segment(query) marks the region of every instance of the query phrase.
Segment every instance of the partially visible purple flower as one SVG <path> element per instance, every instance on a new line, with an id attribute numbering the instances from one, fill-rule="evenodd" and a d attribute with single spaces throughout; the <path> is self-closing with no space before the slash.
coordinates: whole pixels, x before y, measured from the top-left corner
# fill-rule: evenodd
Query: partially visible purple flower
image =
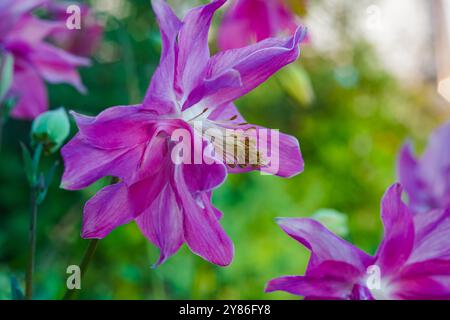
<path id="1" fill-rule="evenodd" d="M 76 68 L 89 65 L 89 60 L 71 54 L 45 41 L 53 31 L 61 28 L 62 22 L 46 21 L 32 15 L 32 11 L 41 5 L 48 4 L 46 0 L 3 0 L 0 4 L 0 48 L 5 52 L 14 56 L 14 68 L 13 83 L 9 93 L 19 99 L 11 112 L 12 117 L 24 119 L 32 119 L 41 113 L 47 110 L 48 106 L 47 94 L 44 80 L 50 83 L 67 83 L 73 86 L 81 92 L 86 92 Z"/>
<path id="2" fill-rule="evenodd" d="M 73 54 L 80 56 L 88 57 L 92 55 L 96 49 L 102 37 L 103 31 L 103 26 L 93 13 L 88 5 L 76 4 L 79 6 L 81 15 L 81 29 L 73 29 L 71 30 L 65 27 L 59 29 L 52 32 L 51 39 L 61 48 Z M 66 21 L 70 14 L 67 13 L 67 8 L 73 3 L 64 1 L 62 2 L 50 2 L 48 6 L 48 10 L 55 20 Z"/>
<path id="3" fill-rule="evenodd" d="M 310 299 L 342 299 L 359 300 L 382 299 L 450 299 L 450 238 L 448 234 L 450 230 L 450 210 L 434 210 L 425 214 L 413 215 L 401 199 L 402 187 L 398 183 L 388 189 L 382 201 L 381 216 L 384 227 L 384 236 L 375 256 L 372 257 L 332 233 L 319 223 L 311 219 L 305 218 L 279 219 L 279 224 L 284 231 L 311 251 L 311 255 L 305 276 L 287 276 L 271 280 L 266 287 L 266 292 L 281 290 Z"/>
<path id="4" fill-rule="evenodd" d="M 425 212 L 434 209 L 443 209 L 450 208 L 450 150 L 449 146 L 450 136 L 450 122 L 439 128 L 432 134 L 427 147 L 423 155 L 420 159 L 416 159 L 413 154 L 413 149 L 411 143 L 405 144 L 400 153 L 397 167 L 399 179 L 408 195 L 410 204 L 414 212 Z"/>
<path id="5" fill-rule="evenodd" d="M 289 7 L 285 0 L 235 0 L 225 15 L 218 31 L 218 39 L 219 47 L 223 50 L 243 47 L 249 44 L 261 41 L 270 37 L 275 37 L 284 34 L 291 34 L 297 29 L 299 25 L 297 16 Z"/>
<path id="6" fill-rule="evenodd" d="M 281 134 L 278 145 L 280 151 L 271 150 L 279 160 L 280 167 L 274 171 L 261 158 L 258 165 L 245 165 L 229 153 L 224 154 L 232 163 L 216 156 L 222 154 L 223 140 L 208 140 L 205 135 L 205 129 L 215 129 L 226 134 L 226 129 L 239 129 L 242 135 L 246 135 L 251 131 L 261 132 L 261 128 L 246 123 L 233 104 L 234 100 L 244 95 L 259 85 L 281 68 L 297 59 L 299 55 L 299 43 L 303 34 L 300 28 L 288 39 L 270 39 L 241 49 L 220 52 L 210 58 L 208 43 L 208 34 L 212 18 L 216 10 L 224 4 L 225 0 L 216 0 L 206 5 L 191 9 L 181 22 L 164 0 L 153 0 L 152 4 L 160 26 L 163 46 L 160 63 L 153 76 L 146 97 L 141 105 L 108 108 L 95 118 L 74 114 L 80 132 L 61 150 L 66 165 L 61 187 L 72 190 L 84 188 L 102 177 L 111 176 L 120 178 L 120 182 L 102 189 L 85 204 L 82 233 L 83 238 L 102 238 L 115 228 L 134 220 L 146 237 L 160 249 L 160 257 L 157 264 L 162 263 L 186 243 L 193 252 L 211 262 L 220 265 L 228 265 L 233 257 L 233 244 L 219 224 L 221 213 L 211 204 L 211 194 L 225 179 L 228 172 L 259 170 L 285 177 L 300 173 L 304 168 L 298 142 L 294 137 Z M 174 162 L 172 158 L 175 143 L 171 139 L 173 133 L 181 128 L 190 134 L 186 142 L 192 146 L 192 157 L 204 155 L 208 147 L 218 152 L 206 157 L 213 162 L 202 161 L 198 164 L 180 161 Z M 244 144 L 246 151 L 253 154 L 256 150 L 253 144 Z M 258 136 L 260 145 L 272 138 Z M 204 129 L 198 129 L 195 123 L 201 123 Z M 231 141 L 232 150 L 238 145 Z"/>

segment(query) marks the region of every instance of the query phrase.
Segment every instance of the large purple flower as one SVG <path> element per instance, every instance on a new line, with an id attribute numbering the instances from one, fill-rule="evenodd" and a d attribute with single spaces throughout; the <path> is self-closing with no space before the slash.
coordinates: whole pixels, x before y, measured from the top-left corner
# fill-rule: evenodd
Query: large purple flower
<path id="1" fill-rule="evenodd" d="M 85 205 L 82 232 L 83 238 L 103 238 L 113 229 L 134 219 L 144 235 L 161 250 L 158 265 L 175 253 L 184 242 L 193 252 L 217 265 L 229 265 L 233 256 L 233 244 L 219 224 L 221 214 L 211 203 L 211 192 L 223 182 L 228 172 L 259 170 L 285 177 L 300 173 L 304 168 L 297 139 L 282 134 L 277 138 L 262 134 L 264 129 L 246 123 L 231 102 L 252 90 L 285 65 L 297 59 L 302 32 L 298 30 L 289 39 L 270 39 L 238 50 L 224 51 L 210 57 L 208 45 L 208 33 L 213 14 L 226 0 L 217 0 L 189 11 L 182 22 L 163 0 L 154 0 L 152 4 L 160 26 L 163 45 L 160 63 L 154 74 L 146 96 L 141 105 L 109 108 L 96 117 L 88 117 L 74 114 L 80 132 L 61 150 L 66 165 L 62 185 L 66 189 L 82 189 L 104 176 L 120 177 L 120 182 L 102 189 Z M 172 138 L 179 131 L 190 134 L 182 145 L 190 146 L 182 152 L 174 152 L 179 145 Z M 271 167 L 265 157 L 268 153 L 260 152 L 268 143 L 272 146 L 270 153 L 277 165 Z M 256 132 L 258 140 L 251 143 L 233 138 L 246 137 Z M 208 136 L 209 128 L 223 134 L 211 140 Z M 247 155 L 256 154 L 257 162 L 247 166 Z M 243 147 L 245 156 L 238 158 L 232 150 Z M 194 162 L 199 157 L 203 160 Z"/>
<path id="2" fill-rule="evenodd" d="M 427 211 L 431 209 L 441 209 L 450 208 L 450 150 L 449 146 L 450 136 L 450 121 L 435 131 L 431 137 L 427 148 L 420 160 L 414 157 L 412 147 L 410 143 L 405 144 L 400 153 L 398 161 L 398 171 L 399 179 L 406 191 L 409 197 L 410 205 L 415 212 L 420 212 Z"/>
<path id="3" fill-rule="evenodd" d="M 448 235 L 450 228 L 450 210 L 437 210 L 414 216 L 401 200 L 402 188 L 397 184 L 388 189 L 382 201 L 381 215 L 384 227 L 384 237 L 374 257 L 368 255 L 344 240 L 336 236 L 319 223 L 309 218 L 289 219 L 280 219 L 279 224 L 286 233 L 301 243 L 312 252 L 305 276 L 289 276 L 279 278 L 269 281 L 266 292 L 281 290 L 310 299 L 351 299 L 355 300 L 378 299 L 450 299 L 450 239 Z"/>
<path id="4" fill-rule="evenodd" d="M 56 47 L 45 41 L 54 31 L 64 27 L 64 20 L 59 22 L 42 20 L 32 15 L 32 11 L 39 6 L 46 4 L 48 0 L 1 0 L 0 5 L 0 49 L 3 54 L 8 54 L 14 56 L 14 69 L 13 82 L 9 94 L 18 98 L 17 103 L 11 113 L 12 118 L 32 119 L 41 113 L 47 110 L 48 106 L 47 94 L 44 80 L 50 83 L 67 83 L 73 86 L 81 92 L 86 91 L 75 68 L 89 65 L 89 60 L 76 56 Z"/>
<path id="5" fill-rule="evenodd" d="M 219 30 L 218 37 L 219 46 L 222 50 L 243 47 L 249 44 L 256 42 L 285 33 L 289 34 L 293 32 L 297 29 L 298 25 L 297 17 L 290 9 L 285 0 L 235 0 L 235 1 L 225 15 Z"/>

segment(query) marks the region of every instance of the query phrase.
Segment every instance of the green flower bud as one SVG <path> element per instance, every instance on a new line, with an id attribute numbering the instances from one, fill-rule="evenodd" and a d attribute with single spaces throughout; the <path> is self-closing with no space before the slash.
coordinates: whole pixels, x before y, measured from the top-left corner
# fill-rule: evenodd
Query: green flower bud
<path id="1" fill-rule="evenodd" d="M 349 235 L 348 219 L 347 215 L 332 209 L 321 209 L 314 213 L 311 218 L 315 219 L 321 223 L 331 231 L 336 234 L 342 237 L 345 237 Z"/>
<path id="2" fill-rule="evenodd" d="M 31 133 L 33 142 L 42 144 L 46 153 L 55 153 L 61 146 L 70 133 L 70 122 L 65 110 L 62 106 L 61 108 L 43 113 L 33 120 Z"/>

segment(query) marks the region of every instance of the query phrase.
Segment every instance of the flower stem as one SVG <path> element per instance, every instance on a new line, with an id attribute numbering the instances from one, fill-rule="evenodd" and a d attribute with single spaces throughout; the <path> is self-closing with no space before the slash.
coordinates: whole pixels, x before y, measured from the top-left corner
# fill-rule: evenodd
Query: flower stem
<path id="1" fill-rule="evenodd" d="M 91 239 L 88 246 L 81 263 L 80 265 L 81 275 L 80 274 L 82 280 L 84 274 L 85 274 L 94 255 L 98 245 L 99 239 Z M 67 289 L 65 294 L 63 298 L 63 300 L 68 300 L 72 299 L 76 291 L 72 289 Z"/>
<path id="2" fill-rule="evenodd" d="M 32 299 L 33 291 L 33 277 L 35 265 L 37 223 L 38 197 L 40 185 L 37 178 L 39 170 L 39 161 L 42 154 L 42 145 L 39 144 L 36 148 L 33 157 L 33 181 L 30 186 L 30 212 L 29 235 L 29 246 L 28 263 L 26 273 L 26 282 L 25 297 L 28 301 Z"/>
<path id="3" fill-rule="evenodd" d="M 26 284 L 25 297 L 28 301 L 32 299 L 33 285 L 33 276 L 35 264 L 36 240 L 36 235 L 37 213 L 37 192 L 36 187 L 31 187 L 30 208 L 30 214 L 29 237 L 29 247 L 28 262 L 26 274 Z"/>

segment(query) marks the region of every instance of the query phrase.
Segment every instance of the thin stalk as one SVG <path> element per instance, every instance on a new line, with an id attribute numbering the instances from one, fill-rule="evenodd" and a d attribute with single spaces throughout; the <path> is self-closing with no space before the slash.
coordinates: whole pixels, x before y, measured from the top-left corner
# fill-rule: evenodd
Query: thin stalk
<path id="1" fill-rule="evenodd" d="M 36 240 L 36 235 L 37 213 L 37 188 L 33 186 L 31 190 L 30 203 L 30 214 L 29 237 L 29 246 L 28 263 L 26 273 L 26 284 L 25 297 L 28 301 L 32 299 L 33 285 L 33 277 L 35 265 Z"/>
<path id="2" fill-rule="evenodd" d="M 87 248 L 85 252 L 84 256 L 80 265 L 81 275 L 80 274 L 80 279 L 81 281 L 86 272 L 94 255 L 98 245 L 99 239 L 91 239 Z M 76 290 L 72 289 L 67 289 L 63 298 L 63 300 L 71 300 L 75 294 Z"/>
<path id="3" fill-rule="evenodd" d="M 26 278 L 25 299 L 30 300 L 32 299 L 33 291 L 33 278 L 35 266 L 36 241 L 37 225 L 37 220 L 38 202 L 37 198 L 39 193 L 40 183 L 37 178 L 39 170 L 39 164 L 40 158 L 42 154 L 42 146 L 40 143 L 35 150 L 33 157 L 33 180 L 35 180 L 31 183 L 30 202 L 30 212 L 29 235 L 29 246 L 28 263 L 26 273 Z"/>

